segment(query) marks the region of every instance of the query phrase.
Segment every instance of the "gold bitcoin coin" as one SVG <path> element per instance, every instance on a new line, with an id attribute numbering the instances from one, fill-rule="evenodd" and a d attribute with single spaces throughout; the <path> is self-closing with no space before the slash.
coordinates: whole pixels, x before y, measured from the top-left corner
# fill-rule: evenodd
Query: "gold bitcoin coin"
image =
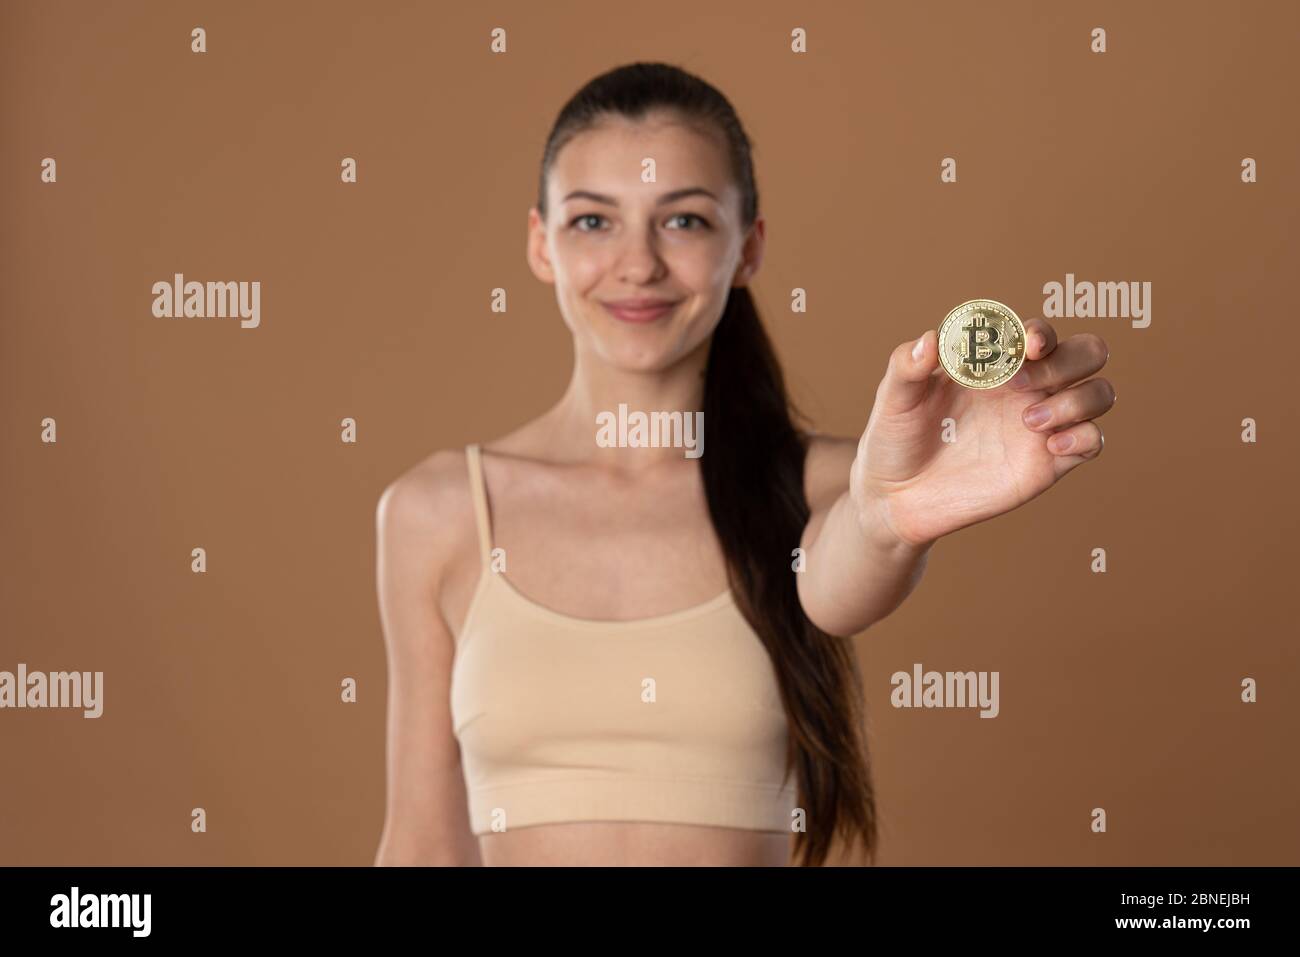
<path id="1" fill-rule="evenodd" d="M 940 325 L 938 333 L 939 362 L 951 378 L 964 387 L 975 389 L 992 389 L 1009 381 L 1021 367 L 1025 359 L 1026 331 L 1022 322 L 1013 310 L 1002 303 L 987 299 L 975 299 L 963 303 L 951 310 Z"/>

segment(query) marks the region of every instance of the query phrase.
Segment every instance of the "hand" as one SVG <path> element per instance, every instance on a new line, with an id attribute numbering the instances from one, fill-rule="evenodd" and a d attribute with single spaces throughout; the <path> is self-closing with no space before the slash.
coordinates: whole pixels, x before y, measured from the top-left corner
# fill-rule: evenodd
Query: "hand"
<path id="1" fill-rule="evenodd" d="M 1103 367 L 1109 355 L 1105 341 L 1095 334 L 1079 332 L 1058 345 L 1052 326 L 1041 318 L 1026 321 L 1026 361 L 1011 382 L 987 391 L 962 388 L 939 366 L 937 332 L 929 329 L 919 340 L 902 343 L 892 353 L 851 472 L 851 492 L 861 515 L 881 519 L 900 542 L 925 547 L 945 534 L 1011 510 L 1036 497 L 1077 466 L 1099 454 L 1105 440 L 1095 419 L 1109 410 L 1117 397 L 1107 378 L 1085 379 Z M 1043 407 L 1051 414 L 1046 423 L 1030 426 L 1024 420 L 1025 411 Z M 943 442 L 944 419 L 955 420 L 955 441 Z M 918 341 L 922 350 L 918 358 L 912 355 Z"/>

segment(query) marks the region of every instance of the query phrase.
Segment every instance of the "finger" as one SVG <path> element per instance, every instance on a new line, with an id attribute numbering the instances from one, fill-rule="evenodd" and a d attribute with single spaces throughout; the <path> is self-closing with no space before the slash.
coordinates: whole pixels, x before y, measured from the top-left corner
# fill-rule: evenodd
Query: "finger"
<path id="1" fill-rule="evenodd" d="M 1097 418 L 1112 407 L 1117 397 L 1113 386 L 1106 378 L 1093 378 L 1061 391 L 1027 407 L 1022 413 L 1022 420 L 1027 427 L 1035 431 L 1049 432 L 1079 422 Z"/>
<path id="2" fill-rule="evenodd" d="M 938 368 L 937 331 L 928 330 L 918 339 L 901 343 L 891 353 L 886 372 L 877 390 L 877 404 L 886 414 L 896 414 L 908 411 L 920 403 L 932 386 L 932 373 Z"/>
<path id="3" fill-rule="evenodd" d="M 1056 472 L 1058 478 L 1071 470 L 1078 465 L 1097 457 L 1104 447 L 1104 435 L 1098 423 L 1088 421 L 1071 426 L 1052 435 L 1047 442 L 1047 449 L 1053 453 Z"/>
<path id="4" fill-rule="evenodd" d="M 1026 331 L 1026 357 L 1035 360 L 1040 359 L 1053 351 L 1057 345 L 1057 334 L 1052 325 L 1042 318 L 1031 318 L 1024 323 Z"/>
<path id="5" fill-rule="evenodd" d="M 1109 354 L 1105 341 L 1093 333 L 1078 333 L 1061 342 L 1050 354 L 1039 360 L 1027 360 L 1008 385 L 1015 390 L 1043 390 L 1054 393 L 1073 383 L 1092 375 L 1105 365 Z"/>

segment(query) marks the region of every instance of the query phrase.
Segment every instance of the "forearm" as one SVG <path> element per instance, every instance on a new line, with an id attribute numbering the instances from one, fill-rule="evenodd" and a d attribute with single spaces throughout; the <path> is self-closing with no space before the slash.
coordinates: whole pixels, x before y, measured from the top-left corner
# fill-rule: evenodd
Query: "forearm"
<path id="1" fill-rule="evenodd" d="M 916 545 L 901 541 L 890 528 L 880 505 L 873 502 L 861 507 L 846 490 L 832 506 L 814 540 L 804 545 L 805 570 L 797 574 L 799 597 L 806 614 L 821 629 L 833 635 L 849 636 L 861 632 L 896 609 L 920 581 L 933 543 Z"/>

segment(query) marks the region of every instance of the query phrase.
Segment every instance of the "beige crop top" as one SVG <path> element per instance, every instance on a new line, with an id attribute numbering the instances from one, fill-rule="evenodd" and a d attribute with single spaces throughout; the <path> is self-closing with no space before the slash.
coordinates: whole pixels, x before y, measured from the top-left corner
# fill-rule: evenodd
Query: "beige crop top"
<path id="1" fill-rule="evenodd" d="M 796 804 L 796 780 L 783 781 L 788 729 L 769 655 L 736 606 L 731 590 L 697 606 L 645 619 L 604 621 L 562 615 L 523 596 L 491 564 L 491 524 L 479 446 L 469 445 L 467 456 L 480 545 L 481 573 L 455 651 L 451 680 L 451 720 L 460 746 L 473 834 L 559 822 L 639 821 L 718 826 L 789 833 Z"/>

